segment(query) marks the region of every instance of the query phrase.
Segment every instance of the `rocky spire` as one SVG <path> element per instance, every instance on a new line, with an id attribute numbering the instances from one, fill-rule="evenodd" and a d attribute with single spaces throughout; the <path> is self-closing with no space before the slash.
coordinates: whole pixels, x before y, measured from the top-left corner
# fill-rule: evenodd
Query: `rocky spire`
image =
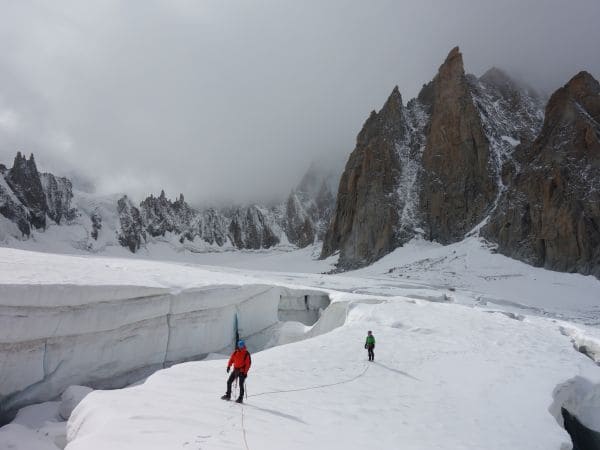
<path id="1" fill-rule="evenodd" d="M 457 46 L 449 54 L 433 81 L 432 104 L 430 123 L 426 146 L 422 161 L 424 175 L 420 201 L 428 237 L 445 244 L 461 240 L 465 234 L 483 219 L 497 193 L 497 184 L 490 170 L 490 159 L 489 144 L 484 131 L 478 111 L 474 104 L 464 70 L 462 55 Z"/>
<path id="2" fill-rule="evenodd" d="M 28 161 L 19 151 L 14 160 L 13 166 L 6 176 L 6 180 L 17 198 L 28 208 L 29 212 L 28 221 L 36 228 L 46 228 L 46 216 L 48 208 L 39 173 L 32 153 Z"/>
<path id="3" fill-rule="evenodd" d="M 520 171 L 513 170 L 509 177 L 511 182 L 483 234 L 490 239 L 498 243 L 500 252 L 533 264 L 555 270 L 593 274 L 600 278 L 600 170 L 600 84 L 588 72 L 581 72 L 553 94 L 547 106 L 545 120 L 540 135 L 531 145 L 520 147 L 515 155 Z"/>
<path id="4" fill-rule="evenodd" d="M 600 85 L 596 79 L 588 72 L 582 71 L 573 77 L 567 84 L 556 91 L 551 97 L 546 108 L 546 113 L 544 125 L 541 134 L 542 139 L 552 136 L 556 128 L 565 125 L 573 125 L 576 121 L 581 120 L 588 122 L 590 118 L 592 122 L 600 123 L 600 102 L 598 99 L 600 95 Z M 538 145 L 538 149 L 544 146 Z"/>
<path id="5" fill-rule="evenodd" d="M 340 266 L 347 268 L 363 265 L 378 258 L 387 253 L 396 246 L 395 231 L 398 215 L 395 199 L 395 190 L 400 172 L 400 168 L 396 145 L 406 137 L 407 125 L 401 96 L 397 86 L 395 87 L 379 113 L 372 112 L 358 135 L 356 146 L 347 163 L 340 181 L 334 215 L 324 241 L 322 257 L 327 257 L 340 249 Z"/>

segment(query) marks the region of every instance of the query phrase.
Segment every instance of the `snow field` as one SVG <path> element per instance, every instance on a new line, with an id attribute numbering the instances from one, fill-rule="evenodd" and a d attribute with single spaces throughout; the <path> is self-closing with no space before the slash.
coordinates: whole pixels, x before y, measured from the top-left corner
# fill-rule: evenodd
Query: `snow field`
<path id="1" fill-rule="evenodd" d="M 564 405 L 589 427 L 595 427 L 600 408 L 597 359 L 600 340 L 598 324 L 600 282 L 594 278 L 537 269 L 490 252 L 485 243 L 473 238 L 445 247 L 416 239 L 369 267 L 340 275 L 324 275 L 334 260 L 316 261 L 315 247 L 292 252 L 247 252 L 204 255 L 177 254 L 185 263 L 55 255 L 0 248 L 0 353 L 10 347 L 10 358 L 0 354 L 0 390 L 19 391 L 21 405 L 44 400 L 51 388 L 57 397 L 69 384 L 86 382 L 70 376 L 93 376 L 99 387 L 125 385 L 188 355 L 194 356 L 207 343 L 208 361 L 186 364 L 155 373 L 141 388 L 139 402 L 129 401 L 129 390 L 93 393 L 85 403 L 81 432 L 73 434 L 73 444 L 86 449 L 81 439 L 89 434 L 90 448 L 114 448 L 104 442 L 137 442 L 141 427 L 166 438 L 166 448 L 180 448 L 168 439 L 184 439 L 182 448 L 244 448 L 240 408 L 221 411 L 225 377 L 223 357 L 211 352 L 224 351 L 234 338 L 232 330 L 222 347 L 216 348 L 224 323 L 235 318 L 228 312 L 242 307 L 251 322 L 238 321 L 241 328 L 257 330 L 247 341 L 251 350 L 283 345 L 252 356 L 255 362 L 250 376 L 248 406 L 243 409 L 249 448 L 270 448 L 271 443 L 294 441 L 290 448 L 333 448 L 380 444 L 376 448 L 494 448 L 485 439 L 518 448 L 557 448 L 556 443 L 570 441 L 563 429 L 560 407 Z M 64 445 L 65 424 L 51 420 L 49 425 L 13 423 L 0 429 L 0 449 L 36 450 L 40 436 L 54 450 Z M 373 329 L 377 338 L 376 363 L 368 367 L 363 346 L 366 329 Z M 252 298 L 273 295 L 268 289 L 279 289 L 280 311 Z M 332 302 L 321 314 L 316 310 L 321 293 L 327 293 Z M 314 326 L 277 320 L 302 319 L 320 317 Z M 205 424 L 193 435 L 197 423 L 213 423 L 223 434 L 213 433 Z M 114 398 L 118 411 L 96 399 Z M 307 294 L 315 309 L 301 312 Z M 189 433 L 175 425 L 191 421 Z M 157 398 L 171 405 L 161 413 Z M 276 390 L 293 391 L 258 396 L 254 395 Z M 156 390 L 146 391 L 148 382 L 156 383 Z M 116 422 L 122 412 L 125 430 Z M 191 261 L 224 266 L 199 266 Z M 169 376 L 178 373 L 175 385 Z M 96 434 L 93 422 L 102 425 Z"/>
<path id="2" fill-rule="evenodd" d="M 250 449 L 360 448 L 453 449 L 553 449 L 569 448 L 570 438 L 549 409 L 553 403 L 553 392 L 557 386 L 583 372 L 598 374 L 593 362 L 573 349 L 570 342 L 553 322 L 541 319 L 518 321 L 501 314 L 489 314 L 470 308 L 397 298 L 374 304 L 351 304 L 345 325 L 315 338 L 255 353 L 249 378 L 247 404 L 243 406 L 222 401 L 218 397 L 225 391 L 225 361 L 207 361 L 181 364 L 155 373 L 143 385 L 116 391 L 97 391 L 89 395 L 75 410 L 68 424 L 68 450 L 198 448 L 223 449 L 245 448 L 244 435 Z M 368 363 L 363 346 L 367 328 L 373 330 L 377 339 L 375 363 Z"/>

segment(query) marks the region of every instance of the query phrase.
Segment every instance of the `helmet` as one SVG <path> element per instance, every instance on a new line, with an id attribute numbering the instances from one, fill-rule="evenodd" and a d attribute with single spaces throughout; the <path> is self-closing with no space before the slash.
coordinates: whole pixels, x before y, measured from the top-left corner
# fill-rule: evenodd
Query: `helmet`
<path id="1" fill-rule="evenodd" d="M 369 329 L 368 334 L 372 334 L 372 331 L 370 330 Z"/>
<path id="2" fill-rule="evenodd" d="M 245 342 L 243 340 L 239 340 L 237 343 L 237 347 L 242 348 L 240 347 L 245 347 Z"/>

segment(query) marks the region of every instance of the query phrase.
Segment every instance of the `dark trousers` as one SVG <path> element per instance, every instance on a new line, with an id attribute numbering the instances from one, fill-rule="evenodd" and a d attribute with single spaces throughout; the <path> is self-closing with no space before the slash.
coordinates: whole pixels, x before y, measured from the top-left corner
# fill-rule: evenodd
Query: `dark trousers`
<path id="1" fill-rule="evenodd" d="M 227 384 L 227 388 L 226 395 L 231 397 L 232 385 L 236 378 L 239 380 L 239 398 L 243 398 L 245 392 L 244 389 L 244 384 L 246 377 L 246 375 L 242 373 L 239 369 L 234 369 L 228 379 Z"/>
<path id="2" fill-rule="evenodd" d="M 366 347 L 368 351 L 369 362 L 370 361 L 374 361 L 374 347 L 375 347 L 372 343 L 371 345 L 367 345 Z"/>

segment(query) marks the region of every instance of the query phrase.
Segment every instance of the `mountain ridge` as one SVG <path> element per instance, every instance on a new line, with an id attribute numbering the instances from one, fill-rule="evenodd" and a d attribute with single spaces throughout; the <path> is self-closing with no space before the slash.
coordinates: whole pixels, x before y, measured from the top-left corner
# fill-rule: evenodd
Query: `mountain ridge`
<path id="1" fill-rule="evenodd" d="M 454 47 L 431 82 L 424 84 L 416 98 L 403 105 L 397 87 L 378 113 L 372 112 L 360 131 L 340 182 L 334 215 L 323 245 L 322 259 L 339 252 L 338 270 L 346 270 L 368 265 L 417 236 L 447 245 L 478 233 L 497 246 L 498 251 L 531 264 L 557 270 L 600 276 L 600 215 L 598 194 L 600 178 L 600 104 L 599 83 L 588 73 L 583 71 L 552 95 L 547 105 L 534 90 L 516 83 L 503 70 L 493 67 L 478 78 L 466 73 L 460 48 Z M 365 161 L 381 161 L 383 168 L 369 171 Z M 523 224 L 514 232 L 506 231 L 514 222 Z M 387 126 L 377 128 L 374 123 L 387 120 Z M 387 105 L 399 98 L 394 112 Z M 411 113 L 418 121 L 410 121 Z"/>

